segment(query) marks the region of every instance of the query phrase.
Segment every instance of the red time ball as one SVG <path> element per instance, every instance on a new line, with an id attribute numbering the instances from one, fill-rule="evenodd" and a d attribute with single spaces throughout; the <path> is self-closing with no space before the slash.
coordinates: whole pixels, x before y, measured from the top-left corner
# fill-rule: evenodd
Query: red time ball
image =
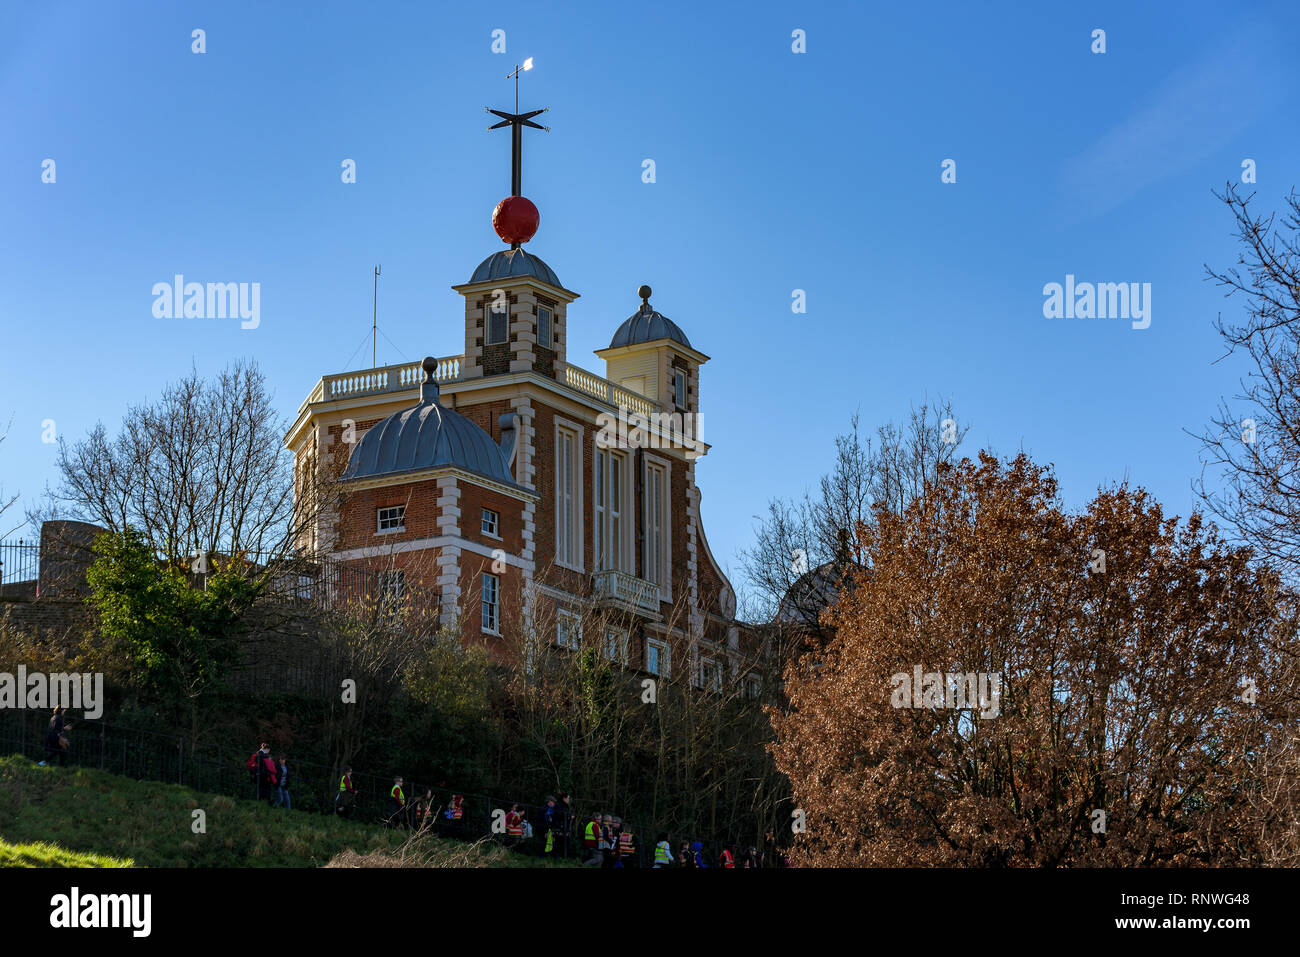
<path id="1" fill-rule="evenodd" d="M 492 217 L 493 228 L 505 243 L 526 243 L 536 234 L 540 221 L 540 215 L 535 205 L 523 196 L 510 196 L 498 203 L 494 210 Z"/>

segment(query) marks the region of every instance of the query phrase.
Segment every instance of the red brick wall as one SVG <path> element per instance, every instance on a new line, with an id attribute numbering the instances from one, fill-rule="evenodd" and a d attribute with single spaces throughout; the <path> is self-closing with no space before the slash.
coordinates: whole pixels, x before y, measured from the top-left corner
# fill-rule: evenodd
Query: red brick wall
<path id="1" fill-rule="evenodd" d="M 381 488 L 357 489 L 348 494 L 342 505 L 337 532 L 337 549 L 342 550 L 365 547 L 388 547 L 402 541 L 432 537 L 439 533 L 438 520 L 442 511 L 436 503 L 440 493 L 435 479 Z M 377 509 L 390 506 L 405 505 L 404 531 L 377 534 Z"/>
<path id="2" fill-rule="evenodd" d="M 459 483 L 461 516 L 460 523 L 462 537 L 491 549 L 500 548 L 517 557 L 523 550 L 523 513 L 524 503 L 518 499 L 472 484 L 462 479 Z M 497 512 L 499 517 L 498 524 L 499 540 L 482 533 L 482 508 L 487 508 Z"/>
<path id="3" fill-rule="evenodd" d="M 517 663 L 519 641 L 518 626 L 523 583 L 521 571 L 513 565 L 507 565 L 502 572 L 493 572 L 491 558 L 463 551 L 461 555 L 460 580 L 462 606 L 463 610 L 462 634 L 465 644 L 485 644 L 495 661 L 511 665 Z M 484 572 L 497 575 L 499 582 L 499 629 L 502 633 L 501 638 L 483 633 L 481 608 L 482 594 L 482 576 Z"/>

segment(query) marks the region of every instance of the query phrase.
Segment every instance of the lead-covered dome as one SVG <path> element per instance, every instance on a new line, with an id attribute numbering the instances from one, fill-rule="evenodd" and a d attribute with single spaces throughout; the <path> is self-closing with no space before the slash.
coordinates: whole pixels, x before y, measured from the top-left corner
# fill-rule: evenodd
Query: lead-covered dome
<path id="1" fill-rule="evenodd" d="M 640 308 L 617 329 L 611 341 L 609 348 L 628 346 L 663 339 L 669 339 L 691 348 L 689 340 L 683 331 L 672 321 L 651 307 L 648 300 L 651 293 L 650 286 L 642 286 L 638 291 L 643 300 Z"/>
<path id="2" fill-rule="evenodd" d="M 496 252 L 484 260 L 475 270 L 469 282 L 474 283 L 524 277 L 533 277 L 560 289 L 564 288 L 555 272 L 541 258 L 531 254 L 519 247 Z"/>
<path id="3" fill-rule="evenodd" d="M 482 428 L 455 412 L 441 406 L 438 400 L 438 388 L 432 374 L 437 360 L 426 359 L 423 364 L 427 378 L 421 385 L 421 399 L 417 405 L 390 415 L 369 429 L 354 449 L 342 477 L 346 481 L 393 475 L 444 467 L 455 467 L 504 484 L 515 484 L 504 452 Z"/>

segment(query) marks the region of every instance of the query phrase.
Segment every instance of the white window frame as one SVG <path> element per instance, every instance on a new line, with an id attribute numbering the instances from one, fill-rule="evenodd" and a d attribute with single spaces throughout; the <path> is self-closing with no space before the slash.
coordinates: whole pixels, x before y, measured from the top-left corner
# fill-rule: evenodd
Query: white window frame
<path id="1" fill-rule="evenodd" d="M 647 672 L 662 678 L 669 678 L 671 674 L 671 651 L 668 642 L 658 639 L 647 637 L 645 641 L 645 667 Z M 653 647 L 659 654 L 659 668 L 650 667 L 650 652 Z"/>
<path id="2" fill-rule="evenodd" d="M 557 620 L 556 643 L 559 647 L 577 651 L 581 647 L 582 625 L 581 616 L 565 609 L 557 609 Z M 563 640 L 561 636 L 567 633 L 569 637 L 568 641 Z"/>
<path id="3" fill-rule="evenodd" d="M 687 380 L 686 371 L 680 368 L 674 367 L 673 385 L 674 393 L 674 401 L 677 408 L 684 409 L 687 407 Z"/>
<path id="4" fill-rule="evenodd" d="M 481 533 L 495 539 L 501 539 L 500 530 L 500 516 L 498 512 L 494 510 L 486 508 L 481 508 Z M 489 522 L 489 515 L 491 518 Z"/>
<path id="5" fill-rule="evenodd" d="M 537 309 L 537 334 L 538 344 L 549 349 L 554 349 L 554 311 L 549 307 L 538 304 Z M 543 322 L 543 314 L 545 314 L 545 322 Z M 543 333 L 544 327 L 546 332 L 545 337 Z"/>
<path id="6" fill-rule="evenodd" d="M 607 536 L 606 507 L 608 481 L 607 476 L 609 460 L 605 450 L 601 449 L 597 440 L 593 452 L 593 571 L 605 570 L 608 561 L 605 546 Z"/>
<path id="7" fill-rule="evenodd" d="M 391 534 L 405 531 L 404 518 L 405 504 L 381 507 L 376 509 L 376 534 Z M 394 519 L 392 515 L 385 516 L 385 513 L 393 513 L 396 512 L 396 524 L 385 527 L 385 521 Z"/>
<path id="8" fill-rule="evenodd" d="M 480 579 L 481 601 L 481 632 L 496 635 L 500 635 L 500 582 L 499 577 L 490 573 L 483 572 Z M 489 584 L 490 586 L 491 599 L 489 602 Z"/>
<path id="9" fill-rule="evenodd" d="M 661 601 L 672 601 L 671 571 L 672 567 L 671 546 L 671 465 L 669 460 L 646 454 L 643 475 L 643 499 L 642 518 L 644 531 L 643 578 L 658 584 Z M 661 476 L 658 497 L 654 493 L 655 475 Z"/>
<path id="10" fill-rule="evenodd" d="M 593 571 L 612 570 L 630 571 L 630 552 L 626 524 L 629 465 L 627 453 L 616 450 L 601 448 L 599 442 L 594 440 L 593 449 Z"/>
<path id="11" fill-rule="evenodd" d="M 699 661 L 697 672 L 697 686 L 704 690 L 719 692 L 722 690 L 722 677 L 723 673 L 721 661 L 711 656 L 702 656 Z M 712 681 L 706 681 L 706 675 L 711 668 L 713 676 Z"/>
<path id="12" fill-rule="evenodd" d="M 626 666 L 628 658 L 628 633 L 624 630 L 612 627 L 606 627 L 601 649 L 601 653 L 605 659 Z M 610 656 L 610 641 L 613 637 L 616 647 L 617 657 Z"/>
<path id="13" fill-rule="evenodd" d="M 509 341 L 510 309 L 508 299 L 503 302 L 504 308 L 500 311 L 494 311 L 494 306 L 499 301 L 494 298 L 486 302 L 484 308 L 484 346 L 502 344 Z M 492 325 L 494 317 L 502 323 L 503 337 L 497 341 L 492 338 Z"/>
<path id="14" fill-rule="evenodd" d="M 582 442 L 584 429 L 576 423 L 566 420 L 556 419 L 554 435 L 555 453 L 555 485 L 556 493 L 554 519 L 556 564 L 580 572 L 584 571 Z M 565 470 L 566 466 L 570 481 L 566 487 Z"/>

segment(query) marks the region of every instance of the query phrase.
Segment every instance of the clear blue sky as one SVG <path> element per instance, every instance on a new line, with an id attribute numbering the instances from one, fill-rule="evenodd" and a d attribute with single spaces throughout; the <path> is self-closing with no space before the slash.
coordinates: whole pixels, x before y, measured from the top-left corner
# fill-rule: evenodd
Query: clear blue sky
<path id="1" fill-rule="evenodd" d="M 258 360 L 290 415 L 321 374 L 368 365 L 372 267 L 381 264 L 379 364 L 462 352 L 462 300 L 450 288 L 500 245 L 488 217 L 509 186 L 507 132 L 486 133 L 483 106 L 511 107 L 510 69 L 528 55 L 537 62 L 522 84 L 521 107 L 549 106 L 551 132 L 526 137 L 524 191 L 542 210 L 542 227 L 531 245 L 582 298 L 570 309 L 570 361 L 601 372 L 592 353 L 637 306 L 636 286 L 651 283 L 655 302 L 712 360 L 702 372 L 706 437 L 714 449 L 699 469 L 706 528 L 717 558 L 732 568 L 769 496 L 798 494 L 829 466 L 834 436 L 859 409 L 866 425 L 900 417 L 922 397 L 951 396 L 971 430 L 967 446 L 1026 451 L 1056 466 L 1068 505 L 1082 504 L 1099 485 L 1129 476 L 1181 515 L 1190 510 L 1198 447 L 1183 429 L 1199 430 L 1242 369 L 1222 362 L 1211 324 L 1219 310 L 1238 308 L 1203 278 L 1203 263 L 1230 265 L 1236 254 L 1226 210 L 1209 194 L 1256 160 L 1259 198 L 1271 207 L 1300 179 L 1297 4 L 968 4 L 625 4 L 91 3 L 5 4 L 0 19 L 0 422 L 14 420 L 0 454 L 0 482 L 28 502 L 54 477 L 55 446 L 40 443 L 45 418 L 70 440 L 195 367 L 209 374 L 239 356 Z M 261 327 L 242 331 L 236 321 L 153 318 L 151 287 L 179 272 L 194 280 L 261 283 Z M 1152 283 L 1152 326 L 1137 332 L 1122 320 L 1045 320 L 1042 287 L 1070 273 L 1082 281 Z M 344 158 L 357 161 L 357 184 L 339 182 Z M 206 54 L 191 54 L 192 29 L 206 29 Z M 807 314 L 791 313 L 793 289 L 807 290 Z M 940 183 L 942 160 L 956 160 L 957 183 Z M 41 183 L 43 159 L 57 161 L 57 183 Z M 806 30 L 807 53 L 791 53 L 793 29 Z M 496 28 L 506 30 L 507 55 L 490 52 Z M 1105 29 L 1107 53 L 1091 53 L 1093 29 Z M 657 183 L 641 182 L 643 159 L 656 160 Z"/>

